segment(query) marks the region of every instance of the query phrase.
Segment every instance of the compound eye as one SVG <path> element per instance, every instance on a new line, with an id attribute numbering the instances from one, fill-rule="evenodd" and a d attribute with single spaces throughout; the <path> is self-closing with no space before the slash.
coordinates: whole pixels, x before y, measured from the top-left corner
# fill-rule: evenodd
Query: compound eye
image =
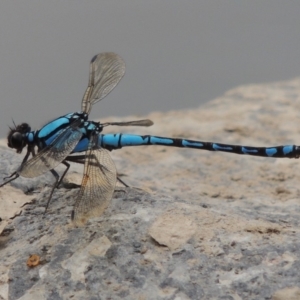
<path id="1" fill-rule="evenodd" d="M 13 133 L 8 144 L 8 145 L 10 148 L 21 149 L 23 144 L 23 136 L 20 132 L 16 132 L 14 133 Z"/>

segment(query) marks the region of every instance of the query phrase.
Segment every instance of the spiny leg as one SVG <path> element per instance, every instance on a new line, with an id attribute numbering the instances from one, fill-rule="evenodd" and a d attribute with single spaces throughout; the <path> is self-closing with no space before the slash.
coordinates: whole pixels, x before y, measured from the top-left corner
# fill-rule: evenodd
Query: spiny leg
<path id="1" fill-rule="evenodd" d="M 9 180 L 1 184 L 0 187 L 4 186 L 5 185 L 10 182 L 14 181 L 16 179 L 20 176 L 17 172 L 16 170 L 15 172 L 14 172 L 10 175 L 6 177 L 4 177 L 4 180 L 10 178 Z M 33 157 L 34 155 L 35 157 L 35 153 L 34 148 L 28 146 L 26 155 L 25 156 L 22 161 L 21 166 L 27 161 L 31 153 Z"/>
<path id="2" fill-rule="evenodd" d="M 59 176 L 57 172 L 54 170 L 50 170 L 50 171 L 53 175 L 55 177 L 55 181 L 54 185 L 53 185 L 49 196 L 48 199 L 45 209 L 44 214 L 45 214 L 47 210 L 51 200 L 54 190 L 57 186 L 59 180 Z"/>
<path id="3" fill-rule="evenodd" d="M 49 196 L 48 199 L 44 214 L 46 213 L 48 207 L 52 197 L 53 193 L 56 187 L 57 188 L 58 188 L 62 181 L 68 171 L 70 167 L 70 164 L 64 161 L 62 163 L 67 167 L 64 172 L 60 178 L 59 177 L 58 173 L 54 170 L 50 170 L 51 174 L 52 173 L 56 180 L 54 185 L 53 186 Z"/>
<path id="4" fill-rule="evenodd" d="M 73 156 L 68 156 L 66 159 L 66 160 L 77 163 L 82 164 L 86 163 L 85 162 L 86 157 L 87 159 L 86 155 L 75 155 Z M 129 185 L 128 185 L 122 180 L 117 176 L 117 180 L 126 187 L 129 187 Z M 93 164 L 92 161 L 91 164 Z"/>
<path id="5" fill-rule="evenodd" d="M 1 184 L 0 185 L 1 188 L 3 186 L 10 182 L 14 181 L 16 179 L 20 176 L 17 172 L 12 173 L 10 176 L 5 177 L 4 180 L 8 178 L 11 178 L 5 182 Z"/>
<path id="6" fill-rule="evenodd" d="M 66 168 L 64 172 L 61 176 L 59 182 L 57 184 L 56 188 L 58 188 L 62 181 L 68 171 L 70 167 L 70 164 L 64 161 L 62 162 L 66 167 Z"/>
<path id="7" fill-rule="evenodd" d="M 117 176 L 117 180 L 126 187 L 129 187 L 129 185 L 128 185 L 122 180 Z"/>

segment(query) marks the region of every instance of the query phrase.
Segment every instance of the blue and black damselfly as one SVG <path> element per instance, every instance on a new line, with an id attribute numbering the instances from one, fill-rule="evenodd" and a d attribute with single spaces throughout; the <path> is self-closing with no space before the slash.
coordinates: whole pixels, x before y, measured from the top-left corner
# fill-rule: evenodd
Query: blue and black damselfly
<path id="1" fill-rule="evenodd" d="M 70 167 L 69 161 L 84 164 L 84 172 L 80 190 L 77 196 L 72 214 L 72 220 L 77 224 L 84 223 L 89 217 L 101 215 L 108 205 L 112 197 L 117 179 L 126 186 L 123 181 L 118 178 L 115 166 L 108 152 L 128 146 L 153 145 L 158 145 L 214 151 L 219 151 L 231 153 L 266 157 L 289 158 L 300 158 L 300 146 L 290 145 L 271 147 L 253 147 L 205 142 L 183 139 L 145 135 L 117 134 L 101 134 L 103 128 L 110 125 L 123 126 L 150 126 L 154 123 L 149 120 L 139 120 L 135 121 L 102 123 L 87 120 L 93 105 L 102 99 L 113 90 L 125 73 L 125 65 L 123 61 L 116 53 L 102 53 L 97 55 L 91 60 L 88 86 L 82 100 L 81 112 L 69 113 L 50 122 L 37 131 L 32 131 L 28 123 L 23 123 L 10 129 L 8 136 L 8 146 L 15 149 L 18 154 L 27 146 L 27 152 L 19 168 L 6 179 L 8 179 L 0 187 L 14 180 L 20 176 L 28 178 L 36 177 L 50 171 L 55 178 L 55 182 L 51 190 L 46 207 L 46 210 L 52 197 L 54 190 L 59 186 Z M 53 169 L 61 163 L 67 167 L 61 176 Z M 37 147 L 38 154 L 34 153 Z M 77 153 L 86 152 L 83 154 Z"/>

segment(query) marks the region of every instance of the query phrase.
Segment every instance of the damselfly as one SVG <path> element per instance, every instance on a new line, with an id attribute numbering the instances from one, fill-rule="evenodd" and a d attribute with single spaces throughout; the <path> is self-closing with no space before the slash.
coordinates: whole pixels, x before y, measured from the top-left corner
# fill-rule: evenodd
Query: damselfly
<path id="1" fill-rule="evenodd" d="M 77 224 L 82 224 L 89 218 L 93 216 L 100 216 L 108 205 L 112 197 L 117 179 L 124 184 L 118 177 L 115 166 L 108 151 L 119 149 L 126 146 L 157 145 L 198 149 L 202 150 L 217 151 L 266 157 L 291 158 L 298 158 L 300 154 L 300 147 L 293 145 L 270 147 L 254 147 L 215 143 L 147 135 L 143 136 L 127 134 L 101 134 L 103 128 L 110 125 L 125 126 L 150 126 L 154 123 L 148 119 L 135 121 L 102 123 L 87 120 L 93 105 L 102 99 L 113 90 L 125 73 L 125 65 L 121 57 L 113 53 L 100 53 L 93 58 L 90 63 L 89 83 L 82 100 L 81 112 L 70 113 L 60 117 L 48 123 L 39 130 L 33 131 L 27 123 L 23 123 L 10 129 L 8 136 L 8 147 L 16 149 L 16 153 L 21 153 L 23 148 L 27 147 L 27 152 L 19 168 L 9 176 L 7 181 L 0 185 L 3 186 L 19 177 L 33 178 L 41 175 L 50 170 L 55 178 L 55 182 L 51 190 L 46 207 L 46 210 L 52 197 L 54 190 L 59 186 L 70 167 L 69 161 L 84 164 L 84 172 L 80 189 L 75 202 L 72 219 Z M 54 170 L 61 163 L 67 167 L 61 176 Z M 38 154 L 34 153 L 37 147 Z M 76 154 L 83 152 L 85 154 Z"/>

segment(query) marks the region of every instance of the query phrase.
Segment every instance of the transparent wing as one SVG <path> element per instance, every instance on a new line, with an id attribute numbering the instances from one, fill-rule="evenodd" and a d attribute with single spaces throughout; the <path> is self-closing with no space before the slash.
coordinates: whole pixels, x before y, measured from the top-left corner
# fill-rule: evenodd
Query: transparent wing
<path id="1" fill-rule="evenodd" d="M 53 141 L 53 142 L 42 150 L 35 156 L 29 160 L 25 163 L 21 165 L 17 171 L 18 174 L 24 177 L 31 178 L 39 176 L 48 171 L 54 168 L 60 164 L 71 152 L 75 147 L 82 136 L 82 134 L 78 128 L 79 123 L 80 125 L 80 120 L 76 120 L 75 122 L 59 134 Z"/>
<path id="2" fill-rule="evenodd" d="M 75 202 L 74 211 L 72 215 L 72 219 L 76 225 L 82 225 L 91 217 L 100 216 L 108 206 L 111 199 L 112 198 L 116 183 L 116 169 L 114 163 L 111 158 L 108 151 L 102 148 L 91 150 L 86 151 L 86 159 L 84 167 L 84 173 L 80 190 Z"/>
<path id="3" fill-rule="evenodd" d="M 104 127 L 105 126 L 111 125 L 124 126 L 143 126 L 148 127 L 153 125 L 154 124 L 151 120 L 147 119 L 145 119 L 143 120 L 130 121 L 124 122 L 111 122 L 100 124 Z"/>
<path id="4" fill-rule="evenodd" d="M 101 53 L 95 56 L 94 56 L 90 63 L 89 83 L 82 100 L 82 111 L 89 114 L 91 110 L 92 105 L 101 100 L 114 89 L 123 76 L 125 72 L 125 64 L 121 57 L 114 53 Z"/>

